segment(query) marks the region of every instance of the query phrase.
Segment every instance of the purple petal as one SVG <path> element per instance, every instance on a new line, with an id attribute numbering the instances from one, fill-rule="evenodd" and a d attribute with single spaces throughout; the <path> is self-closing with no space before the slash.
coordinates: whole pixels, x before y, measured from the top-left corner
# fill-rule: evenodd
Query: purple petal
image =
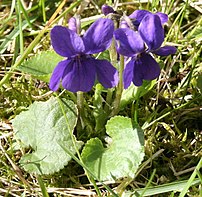
<path id="1" fill-rule="evenodd" d="M 137 86 L 141 86 L 143 82 L 143 80 L 152 80 L 158 77 L 160 73 L 160 68 L 158 64 L 149 54 L 143 53 L 139 58 L 135 60 L 134 64 L 134 68 L 133 83 Z"/>
<path id="2" fill-rule="evenodd" d="M 117 85 L 118 83 L 118 74 L 117 70 L 113 67 L 111 63 L 106 60 L 98 60 L 94 59 L 94 64 L 96 67 L 97 78 L 100 83 L 106 88 L 111 88 Z"/>
<path id="3" fill-rule="evenodd" d="M 88 54 L 92 54 L 101 52 L 107 49 L 110 45 L 112 40 L 114 28 L 114 24 L 112 20 L 109 19 L 105 19 L 101 18 L 94 22 L 86 32 L 83 37 L 83 39 L 85 47 L 85 53 Z"/>
<path id="4" fill-rule="evenodd" d="M 71 17 L 68 21 L 68 28 L 76 33 L 77 33 L 77 22 L 75 17 Z"/>
<path id="5" fill-rule="evenodd" d="M 82 39 L 73 31 L 65 27 L 61 26 L 55 26 L 51 31 L 51 39 L 52 45 L 55 51 L 60 55 L 66 57 L 71 57 L 76 55 L 84 51 L 84 45 Z"/>
<path id="6" fill-rule="evenodd" d="M 120 24 L 120 28 L 130 28 L 128 24 L 125 20 L 121 20 Z"/>
<path id="7" fill-rule="evenodd" d="M 72 92 L 83 91 L 83 92 L 87 92 L 91 90 L 94 84 L 96 73 L 95 67 L 94 67 L 93 63 L 92 58 L 87 58 L 84 56 L 85 57 L 76 58 L 70 66 L 72 66 L 66 71 L 65 72 L 64 77 L 62 81 L 62 84 L 64 88 Z"/>
<path id="8" fill-rule="evenodd" d="M 130 16 L 129 14 L 129 18 L 134 19 L 136 19 L 134 21 L 134 25 L 137 26 L 139 26 L 140 23 L 144 17 L 148 14 L 152 14 L 152 13 L 146 10 L 135 10 Z"/>
<path id="9" fill-rule="evenodd" d="M 160 56 L 167 56 L 173 54 L 175 54 L 177 50 L 176 47 L 170 46 L 166 46 L 162 47 L 157 50 L 152 52 L 153 53 Z"/>
<path id="10" fill-rule="evenodd" d="M 138 31 L 139 31 L 142 38 L 145 42 L 150 50 L 155 50 L 159 48 L 163 42 L 164 40 L 164 30 L 162 26 L 161 21 L 159 17 L 159 16 L 151 14 L 147 14 L 142 20 L 139 26 Z"/>
<path id="11" fill-rule="evenodd" d="M 105 4 L 103 5 L 102 5 L 101 9 L 103 14 L 106 16 L 107 15 L 111 13 L 114 13 L 114 9 L 112 7 Z"/>
<path id="12" fill-rule="evenodd" d="M 168 15 L 161 12 L 158 12 L 154 14 L 146 10 L 137 10 L 133 12 L 129 17 L 129 18 L 134 19 L 135 19 L 134 23 L 137 27 L 139 25 L 142 20 L 147 14 L 158 15 L 160 19 L 162 24 L 166 23 L 168 20 Z"/>
<path id="13" fill-rule="evenodd" d="M 116 40 L 116 44 L 117 52 L 122 55 L 126 56 L 131 57 L 138 53 L 142 53 L 140 52 L 144 51 L 144 43 L 139 33 L 132 30 L 128 28 L 119 28 L 114 32 L 114 36 Z"/>
<path id="14" fill-rule="evenodd" d="M 158 15 L 160 19 L 162 24 L 166 23 L 168 20 L 168 15 L 160 12 L 157 12 L 156 15 Z"/>
<path id="15" fill-rule="evenodd" d="M 127 89 L 130 85 L 132 81 L 133 77 L 134 64 L 134 60 L 129 61 L 126 65 L 126 66 L 124 70 L 123 76 L 124 80 L 124 88 Z"/>
<path id="16" fill-rule="evenodd" d="M 59 62 L 57 66 L 55 68 L 53 72 L 51 77 L 49 86 L 52 91 L 57 91 L 58 87 L 59 89 L 60 82 L 63 77 L 64 72 L 65 70 L 71 62 L 71 60 L 65 60 L 60 62 Z"/>

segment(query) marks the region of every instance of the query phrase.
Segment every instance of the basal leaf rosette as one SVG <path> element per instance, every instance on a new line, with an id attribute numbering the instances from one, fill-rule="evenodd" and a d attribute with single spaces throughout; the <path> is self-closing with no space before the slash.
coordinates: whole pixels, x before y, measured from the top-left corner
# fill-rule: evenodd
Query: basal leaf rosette
<path id="1" fill-rule="evenodd" d="M 129 177 L 133 178 L 134 177 L 139 165 L 143 159 L 144 155 L 144 137 L 142 129 L 138 127 L 133 127 L 130 118 L 119 116 L 117 116 L 110 119 L 107 123 L 106 128 L 106 132 L 111 138 L 111 142 L 107 144 L 106 149 L 103 145 L 101 140 L 97 138 L 91 139 L 87 142 L 82 152 L 82 159 L 84 163 L 88 168 L 94 175 L 100 181 L 112 180 L 125 177 Z"/>
<path id="2" fill-rule="evenodd" d="M 21 146 L 32 148 L 32 152 L 30 152 L 22 156 L 20 163 L 26 171 L 31 173 L 42 174 L 51 174 L 58 171 L 63 168 L 72 158 L 61 148 L 60 144 L 67 148 L 74 154 L 76 153 L 70 134 L 73 130 L 76 124 L 78 112 L 75 104 L 71 101 L 65 99 L 61 100 L 63 105 L 64 111 L 66 115 L 68 122 L 66 120 L 59 103 L 56 98 L 52 97 L 48 101 L 44 102 L 36 102 L 31 105 L 28 110 L 23 112 L 15 117 L 15 118 L 12 122 L 15 134 L 15 138 L 19 141 Z M 78 149 L 82 146 L 82 142 L 76 140 L 76 145 Z"/>

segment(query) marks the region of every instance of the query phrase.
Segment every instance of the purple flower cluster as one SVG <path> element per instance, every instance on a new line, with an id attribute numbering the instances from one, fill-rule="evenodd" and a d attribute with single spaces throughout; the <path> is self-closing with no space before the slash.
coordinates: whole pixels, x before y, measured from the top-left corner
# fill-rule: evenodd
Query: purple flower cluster
<path id="1" fill-rule="evenodd" d="M 121 22 L 120 28 L 114 31 L 114 25 L 112 20 L 106 18 L 99 19 L 93 23 L 82 37 L 77 34 L 78 26 L 77 22 L 75 18 L 71 18 L 69 22 L 69 28 L 61 26 L 55 26 L 51 31 L 51 40 L 54 50 L 60 55 L 67 58 L 59 63 L 54 70 L 50 80 L 50 89 L 56 91 L 59 87 L 61 81 L 64 88 L 73 92 L 81 91 L 86 92 L 91 90 L 94 84 L 96 79 L 106 88 L 110 88 L 116 86 L 118 82 L 118 73 L 111 63 L 106 60 L 100 60 L 96 59 L 91 55 L 102 52 L 109 48 L 113 37 L 115 38 L 117 52 L 121 55 L 125 56 L 124 84 L 124 88 L 127 88 L 132 82 L 137 86 L 141 86 L 144 80 L 152 80 L 158 77 L 160 73 L 160 67 L 153 57 L 153 54 L 164 56 L 175 53 L 177 48 L 170 46 L 161 47 L 164 40 L 164 30 L 162 25 L 168 20 L 167 14 L 159 13 L 154 14 L 145 10 L 137 10 L 129 16 L 130 25 L 126 20 Z M 102 8 L 103 13 L 107 15 L 114 12 L 113 8 L 105 5 Z"/>
<path id="2" fill-rule="evenodd" d="M 145 10 L 137 10 L 128 17 L 131 19 L 133 27 L 131 29 L 129 24 L 124 20 L 121 26 L 124 28 L 119 28 L 114 32 L 114 36 L 116 40 L 117 46 L 117 52 L 122 55 L 128 57 L 124 72 L 124 88 L 129 87 L 132 81 L 136 86 L 141 86 L 144 80 L 152 80 L 158 77 L 160 73 L 160 68 L 158 64 L 153 57 L 151 53 L 162 56 L 165 56 L 176 53 L 176 48 L 171 46 L 167 46 L 161 47 L 164 40 L 164 30 L 162 24 L 167 22 L 168 18 L 166 14 L 160 13 L 161 12 L 154 14 Z"/>

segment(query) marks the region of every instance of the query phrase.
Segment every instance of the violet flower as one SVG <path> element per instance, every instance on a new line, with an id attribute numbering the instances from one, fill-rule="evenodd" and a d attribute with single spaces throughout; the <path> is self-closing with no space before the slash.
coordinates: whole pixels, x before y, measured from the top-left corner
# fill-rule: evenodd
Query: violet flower
<path id="1" fill-rule="evenodd" d="M 114 32 L 114 36 L 116 40 L 118 53 L 127 57 L 130 57 L 127 62 L 124 72 L 124 88 L 128 88 L 132 82 L 137 86 L 141 86 L 144 80 L 152 80 L 158 77 L 160 73 L 160 69 L 159 65 L 152 56 L 151 53 L 156 54 L 162 56 L 166 56 L 170 54 L 174 54 L 176 52 L 176 48 L 171 46 L 167 46 L 161 47 L 164 40 L 164 32 L 161 20 L 159 16 L 155 14 L 147 14 L 142 18 L 138 27 L 138 31 L 134 31 L 129 28 L 122 28 L 118 29 Z"/>
<path id="2" fill-rule="evenodd" d="M 155 15 L 159 16 L 161 23 L 162 24 L 166 23 L 168 20 L 168 15 L 161 12 L 153 13 L 146 10 L 135 10 L 130 16 L 129 14 L 129 18 L 132 20 L 134 25 L 138 28 L 139 25 L 145 16 L 150 14 L 151 15 Z"/>
<path id="3" fill-rule="evenodd" d="M 168 21 L 168 15 L 160 12 L 154 13 L 150 12 L 146 10 L 135 10 L 132 14 L 125 18 L 124 16 L 123 19 L 121 22 L 120 27 L 123 28 L 131 28 L 138 29 L 139 26 L 141 22 L 146 15 L 155 15 L 159 16 L 160 20 L 162 25 Z M 130 24 L 128 24 L 129 21 L 127 20 L 130 20 Z M 132 23 L 132 28 L 131 26 Z"/>
<path id="4" fill-rule="evenodd" d="M 52 45 L 55 51 L 60 55 L 68 58 L 58 63 L 51 76 L 49 88 L 55 92 L 59 87 L 61 81 L 64 88 L 72 92 L 82 91 L 85 92 L 90 91 L 92 88 L 96 79 L 106 88 L 110 88 L 115 86 L 118 82 L 118 74 L 116 69 L 106 60 L 100 60 L 96 59 L 91 55 L 97 53 L 102 52 L 110 46 L 113 35 L 114 27 L 113 22 L 109 19 L 98 19 L 97 22 L 96 20 L 81 38 L 76 32 L 76 25 L 74 24 L 74 20 L 70 20 L 70 29 L 62 26 L 55 26 L 51 31 L 51 39 Z"/>

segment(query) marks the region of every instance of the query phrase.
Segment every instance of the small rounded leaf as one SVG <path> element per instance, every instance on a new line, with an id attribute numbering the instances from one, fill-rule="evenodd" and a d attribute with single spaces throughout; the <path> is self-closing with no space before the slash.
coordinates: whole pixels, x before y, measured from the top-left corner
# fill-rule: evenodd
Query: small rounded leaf
<path id="1" fill-rule="evenodd" d="M 107 146 L 105 149 L 102 143 L 98 138 L 90 139 L 86 144 L 82 152 L 82 159 L 84 163 L 88 168 L 97 178 L 100 181 L 112 180 L 125 177 L 129 177 L 133 178 L 139 166 L 143 159 L 144 155 L 144 138 L 143 131 L 138 127 L 133 127 L 130 118 L 119 116 L 117 116 L 110 119 L 107 123 L 106 127 L 107 133 L 111 138 L 111 142 Z"/>

